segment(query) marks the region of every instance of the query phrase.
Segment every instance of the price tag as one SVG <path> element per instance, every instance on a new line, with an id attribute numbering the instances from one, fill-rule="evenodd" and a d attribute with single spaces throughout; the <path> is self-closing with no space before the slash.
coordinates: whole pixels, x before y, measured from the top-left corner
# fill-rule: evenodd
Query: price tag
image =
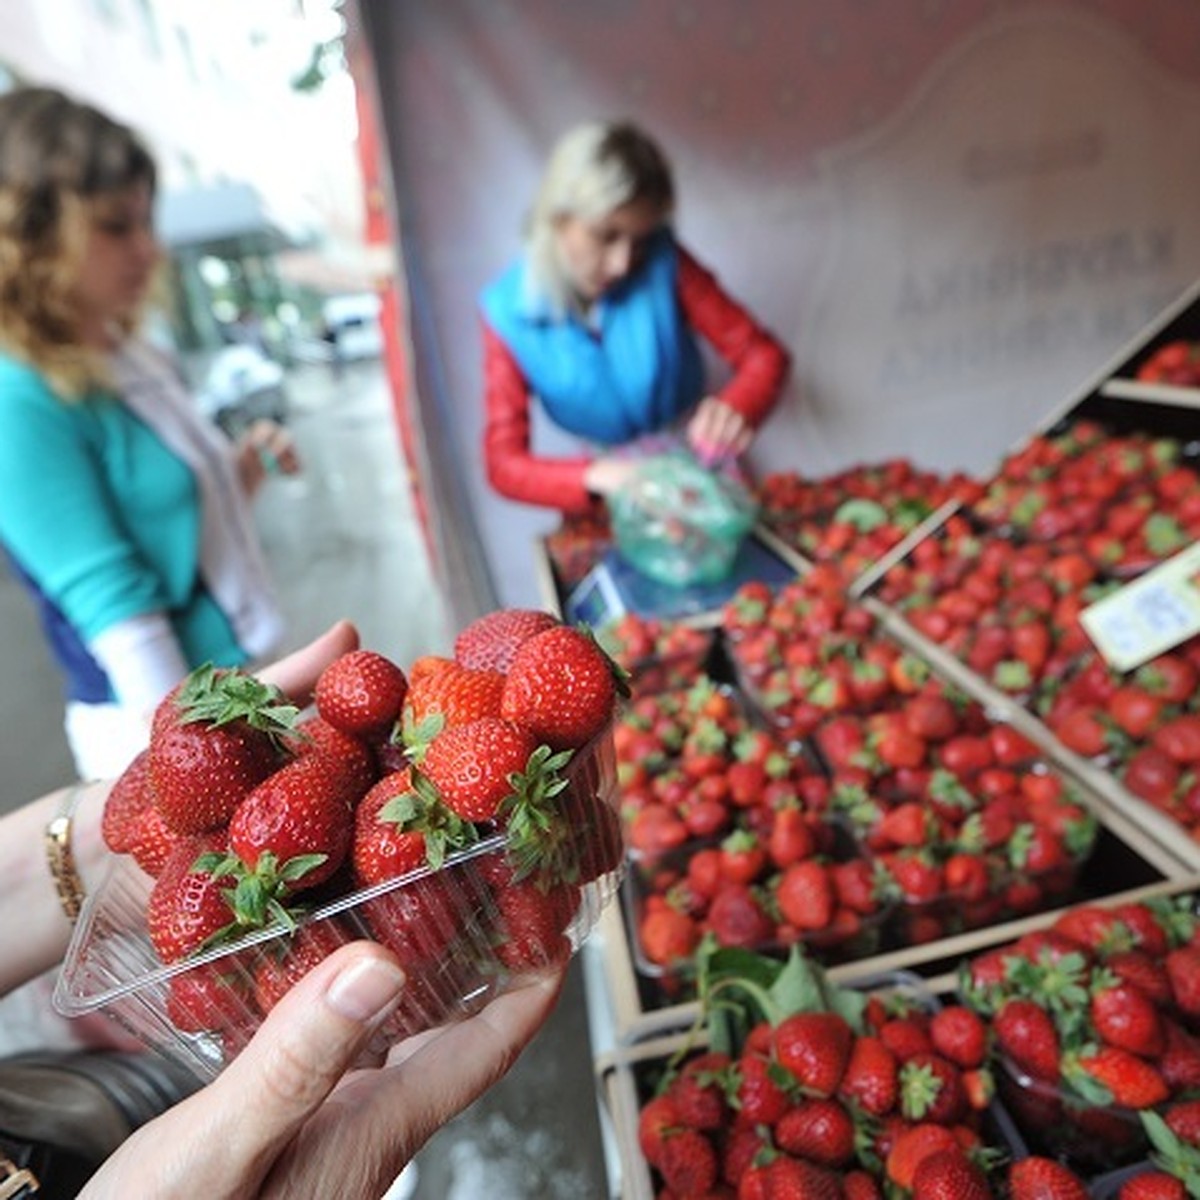
<path id="1" fill-rule="evenodd" d="M 1179 644 L 1200 631 L 1200 545 L 1199 541 L 1124 587 L 1085 609 L 1079 617 L 1084 628 L 1106 661 L 1120 672 L 1130 670 Z"/>

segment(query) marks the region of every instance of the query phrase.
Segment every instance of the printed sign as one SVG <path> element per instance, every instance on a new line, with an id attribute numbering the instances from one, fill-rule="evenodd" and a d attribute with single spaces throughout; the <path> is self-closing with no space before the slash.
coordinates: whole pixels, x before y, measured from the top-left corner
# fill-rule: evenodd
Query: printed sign
<path id="1" fill-rule="evenodd" d="M 1084 610 L 1079 620 L 1107 662 L 1118 670 L 1127 671 L 1168 650 L 1200 632 L 1200 546 L 1198 542 L 1128 585 Z"/>

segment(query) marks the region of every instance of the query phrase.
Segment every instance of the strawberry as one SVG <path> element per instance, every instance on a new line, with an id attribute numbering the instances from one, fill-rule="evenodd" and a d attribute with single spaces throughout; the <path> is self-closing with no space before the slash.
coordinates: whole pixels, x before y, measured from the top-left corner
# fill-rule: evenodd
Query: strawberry
<path id="1" fill-rule="evenodd" d="M 1150 1169 L 1130 1177 L 1122 1183 L 1115 1200 L 1188 1200 L 1187 1187 L 1179 1177 L 1162 1170 Z"/>
<path id="2" fill-rule="evenodd" d="M 1171 985 L 1175 1003 L 1182 1013 L 1191 1019 L 1200 1018 L 1200 947 L 1188 944 L 1171 950 L 1166 956 L 1165 966 Z"/>
<path id="3" fill-rule="evenodd" d="M 699 944 L 701 933 L 693 918 L 668 904 L 646 912 L 642 917 L 638 927 L 638 936 L 643 954 L 650 962 L 660 966 L 671 967 L 691 957 Z"/>
<path id="4" fill-rule="evenodd" d="M 1191 1099 L 1173 1103 L 1163 1114 L 1164 1119 L 1172 1132 L 1182 1141 L 1196 1147 L 1200 1147 L 1200 1099 Z"/>
<path id="5" fill-rule="evenodd" d="M 482 717 L 477 720 L 444 729 L 429 742 L 421 759 L 420 770 L 433 783 L 445 805 L 465 820 L 481 822 L 493 819 L 502 802 L 517 791 L 534 786 L 534 782 L 521 779 L 538 742 L 531 731 L 515 722 L 496 717 Z"/>
<path id="6" fill-rule="evenodd" d="M 970 1160 L 961 1148 L 936 1151 L 922 1159 L 913 1175 L 912 1200 L 989 1200 L 994 1194 L 982 1169 Z"/>
<path id="7" fill-rule="evenodd" d="M 987 1030 L 982 1019 L 974 1010 L 959 1004 L 951 1004 L 935 1012 L 930 1022 L 929 1033 L 934 1049 L 940 1054 L 963 1069 L 971 1069 L 981 1066 L 987 1053 Z"/>
<path id="8" fill-rule="evenodd" d="M 360 801 L 354 813 L 354 829 L 351 859 L 356 883 L 360 886 L 371 886 L 427 867 L 438 868 L 443 864 L 447 852 L 464 848 L 476 840 L 475 829 L 457 817 L 425 786 L 414 780 L 411 769 L 406 768 L 381 779 Z"/>
<path id="9" fill-rule="evenodd" d="M 531 636 L 561 624 L 557 618 L 546 611 L 510 608 L 496 611 L 478 618 L 460 631 L 454 642 L 454 659 L 463 666 L 478 670 L 489 670 L 507 673 L 517 648 Z"/>
<path id="10" fill-rule="evenodd" d="M 1032 1155 L 1016 1161 L 1010 1166 L 1008 1176 L 1009 1200 L 1089 1200 L 1088 1188 L 1070 1168 L 1054 1160 L 1039 1156 Z"/>
<path id="11" fill-rule="evenodd" d="M 295 736 L 285 739 L 288 748 L 297 758 L 310 754 L 324 754 L 334 756 L 342 770 L 348 773 L 357 794 L 364 794 L 378 780 L 380 773 L 377 763 L 376 750 L 381 750 L 390 743 L 380 742 L 373 748 L 360 738 L 335 727 L 315 713 L 301 720 L 297 726 Z M 399 747 L 397 769 L 407 765 L 407 759 Z"/>
<path id="12" fill-rule="evenodd" d="M 661 1161 L 662 1150 L 666 1139 L 681 1123 L 673 1098 L 664 1093 L 650 1099 L 639 1111 L 637 1135 L 639 1148 L 649 1164 L 657 1168 Z"/>
<path id="13" fill-rule="evenodd" d="M 106 846 L 115 853 L 128 853 L 135 839 L 144 813 L 152 804 L 149 776 L 149 750 L 141 750 L 113 784 L 105 799 L 101 822 L 101 835 Z"/>
<path id="14" fill-rule="evenodd" d="M 1059 1039 L 1055 1025 L 1048 1013 L 1033 1001 L 1020 998 L 1006 1000 L 993 1019 L 993 1030 L 1000 1048 L 1017 1066 L 1035 1079 L 1056 1084 L 1061 1074 Z"/>
<path id="15" fill-rule="evenodd" d="M 904 1127 L 898 1132 L 886 1154 L 885 1169 L 887 1179 L 902 1189 L 911 1190 L 917 1170 L 924 1159 L 937 1153 L 949 1151 L 962 1154 L 962 1147 L 954 1132 L 947 1127 L 930 1123 L 920 1123 Z"/>
<path id="16" fill-rule="evenodd" d="M 879 1038 L 899 1062 L 903 1062 L 917 1055 L 932 1053 L 934 1049 L 927 1022 L 919 1013 L 888 1018 L 879 1028 Z"/>
<path id="17" fill-rule="evenodd" d="M 464 723 L 486 716 L 501 716 L 501 699 L 505 685 L 505 677 L 501 672 L 466 668 L 451 660 L 439 660 L 438 665 L 419 675 L 411 671 L 404 718 L 406 741 L 413 730 L 420 729 L 433 713 L 440 713 L 443 727 Z"/>
<path id="18" fill-rule="evenodd" d="M 556 750 L 581 747 L 607 726 L 613 715 L 617 691 L 616 667 L 588 633 L 568 626 L 557 626 L 532 636 L 517 648 L 503 686 L 500 714 L 528 726 L 539 740 Z"/>
<path id="19" fill-rule="evenodd" d="M 789 866 L 779 879 L 776 891 L 776 902 L 783 917 L 801 931 L 823 930 L 831 924 L 836 904 L 836 897 L 829 873 L 825 865 L 813 858 Z"/>
<path id="20" fill-rule="evenodd" d="M 1148 1062 L 1125 1050 L 1115 1046 L 1103 1046 L 1080 1053 L 1064 1065 L 1064 1073 L 1084 1095 L 1094 1095 L 1100 1103 L 1110 1102 L 1128 1108 L 1137 1109 L 1149 1108 L 1167 1099 L 1168 1090 L 1160 1072 Z M 1102 1086 L 1098 1093 L 1091 1085 L 1094 1081 Z M 1105 1100 L 1105 1093 L 1112 1098 L 1109 1102 Z"/>
<path id="21" fill-rule="evenodd" d="M 165 963 L 177 961 L 229 929 L 234 920 L 234 913 L 226 894 L 230 887 L 229 882 L 220 878 L 210 869 L 199 867 L 198 862 L 212 852 L 223 851 L 225 844 L 224 837 L 210 834 L 185 839 L 172 851 L 149 893 L 146 908 L 146 920 L 149 939 L 160 959 Z"/>
<path id="22" fill-rule="evenodd" d="M 255 877 L 260 893 L 251 906 L 271 907 L 277 918 L 283 917 L 277 903 L 295 891 L 315 887 L 336 873 L 350 848 L 353 830 L 352 806 L 357 799 L 346 776 L 338 770 L 333 759 L 319 754 L 296 759 L 261 783 L 238 806 L 229 823 L 230 850 L 240 864 L 235 874 Z"/>
<path id="23" fill-rule="evenodd" d="M 681 1196 L 703 1196 L 716 1184 L 719 1173 L 719 1164 L 714 1145 L 701 1133 L 692 1129 L 684 1128 L 672 1132 L 662 1140 L 658 1169 L 669 1189 Z"/>
<path id="24" fill-rule="evenodd" d="M 331 725 L 346 733 L 365 738 L 377 737 L 386 733 L 394 726 L 400 716 L 408 688 L 408 681 L 400 667 L 383 655 L 372 650 L 358 649 L 339 656 L 322 671 L 315 685 L 315 702 L 319 715 Z"/>
<path id="25" fill-rule="evenodd" d="M 1160 958 L 1165 956 L 1165 949 L 1158 958 L 1140 949 L 1117 952 L 1104 960 L 1104 967 L 1152 1001 L 1161 1008 L 1166 1008 L 1172 1003 L 1173 995 L 1169 978 Z"/>
<path id="26" fill-rule="evenodd" d="M 172 849 L 186 836 L 167 827 L 154 801 L 149 778 L 149 749 L 138 754 L 114 784 L 106 798 L 101 820 L 101 833 L 106 846 L 115 853 L 128 853 L 147 874 L 157 877 Z"/>
<path id="27" fill-rule="evenodd" d="M 753 1124 L 773 1125 L 787 1112 L 790 1104 L 787 1094 L 774 1076 L 770 1060 L 758 1054 L 744 1052 L 735 1067 L 734 1073 L 736 1105 L 740 1119 Z"/>
<path id="28" fill-rule="evenodd" d="M 720 945 L 752 949 L 762 946 L 771 940 L 775 932 L 775 925 L 752 890 L 744 885 L 728 884 L 721 889 L 711 903 L 707 916 L 707 924 Z"/>
<path id="29" fill-rule="evenodd" d="M 1164 1033 L 1159 1013 L 1153 1002 L 1135 987 L 1120 983 L 1109 986 L 1101 986 L 1093 992 L 1090 1004 L 1090 1016 L 1096 1032 L 1103 1041 L 1111 1045 L 1118 1046 L 1144 1057 L 1154 1058 L 1160 1056 L 1165 1047 Z"/>
<path id="30" fill-rule="evenodd" d="M 727 1055 L 709 1051 L 696 1056 L 687 1062 L 669 1086 L 669 1092 L 675 1102 L 679 1120 L 688 1127 L 704 1131 L 722 1129 L 729 1116 L 723 1089 L 730 1063 Z"/>
<path id="31" fill-rule="evenodd" d="M 839 1095 L 855 1103 L 865 1112 L 874 1116 L 883 1116 L 894 1108 L 898 1093 L 897 1064 L 895 1056 L 879 1038 L 869 1035 L 855 1037 L 838 1090 Z"/>
<path id="32" fill-rule="evenodd" d="M 900 1093 L 900 1109 L 905 1118 L 913 1122 L 927 1121 L 939 1124 L 954 1125 L 966 1114 L 967 1102 L 960 1071 L 953 1063 L 937 1054 L 918 1054 L 907 1059 L 900 1068 L 898 1078 Z"/>
<path id="33" fill-rule="evenodd" d="M 1200 1089 L 1200 1042 L 1173 1020 L 1165 1019 L 1163 1023 L 1165 1047 L 1163 1054 L 1158 1060 L 1157 1066 L 1172 1094 Z"/>
<path id="34" fill-rule="evenodd" d="M 843 1017 L 831 1012 L 796 1013 L 784 1019 L 775 1029 L 772 1041 L 774 1055 L 779 1063 L 792 1074 L 808 1094 L 823 1097 L 833 1096 L 838 1089 L 849 1057 L 854 1036 L 850 1026 Z"/>
<path id="35" fill-rule="evenodd" d="M 149 773 L 155 803 L 166 826 L 180 833 L 197 833 L 223 826 L 244 797 L 280 765 L 278 739 L 292 730 L 297 710 L 283 702 L 280 692 L 241 672 L 206 667 L 195 670 L 157 708 L 150 744 Z"/>
<path id="36" fill-rule="evenodd" d="M 878 1184 L 873 1176 L 865 1170 L 852 1170 L 842 1175 L 841 1180 L 843 1193 L 842 1200 L 882 1200 L 883 1195 Z"/>
<path id="37" fill-rule="evenodd" d="M 738 1190 L 738 1200 L 841 1200 L 842 1193 L 836 1176 L 828 1171 L 802 1160 L 780 1155 L 763 1164 L 752 1166 L 743 1177 Z"/>
<path id="38" fill-rule="evenodd" d="M 439 978 L 456 964 L 446 961 L 447 951 L 461 931 L 464 914 L 484 910 L 489 902 L 472 874 L 451 868 L 431 874 L 417 876 L 406 883 L 364 902 L 364 911 L 375 938 L 394 952 L 403 964 L 410 981 L 428 974 Z M 440 995 L 435 1001 L 435 1010 L 444 1001 Z M 445 980 L 441 988 L 453 987 L 451 980 Z"/>
<path id="39" fill-rule="evenodd" d="M 299 928 L 289 937 L 279 937 L 265 944 L 255 971 L 255 998 L 259 1007 L 264 1014 L 270 1011 L 290 988 L 312 969 L 350 939 L 350 935 L 342 930 L 332 917 Z"/>
<path id="40" fill-rule="evenodd" d="M 236 1030 L 255 1024 L 261 1016 L 244 974 L 233 964 L 222 958 L 209 963 L 198 965 L 169 979 L 165 1010 L 169 1020 L 178 1030 L 194 1033 Z"/>
<path id="41" fill-rule="evenodd" d="M 785 1152 L 828 1167 L 839 1167 L 847 1163 L 854 1153 L 855 1139 L 855 1125 L 849 1113 L 836 1099 L 814 1098 L 801 1100 L 779 1119 L 774 1130 L 776 1145 Z"/>
<path id="42" fill-rule="evenodd" d="M 564 934 L 579 906 L 581 893 L 577 886 L 535 874 L 520 877 L 508 862 L 497 856 L 490 856 L 481 862 L 479 869 L 490 888 L 493 902 L 498 910 L 498 941 L 496 952 L 500 960 L 512 970 L 535 969 L 565 960 L 569 955 L 571 946 Z"/>

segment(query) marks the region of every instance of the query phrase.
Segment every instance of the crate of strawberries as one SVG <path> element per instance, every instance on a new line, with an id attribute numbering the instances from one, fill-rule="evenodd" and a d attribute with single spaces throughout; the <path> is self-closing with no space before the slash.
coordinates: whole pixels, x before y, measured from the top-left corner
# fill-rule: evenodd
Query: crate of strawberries
<path id="1" fill-rule="evenodd" d="M 55 991 L 55 1006 L 67 1016 L 103 1010 L 144 1040 L 210 1078 L 240 1050 L 267 1012 L 298 978 L 342 943 L 366 937 L 387 945 L 401 960 L 408 980 L 404 1000 L 379 1037 L 391 1041 L 469 1014 L 520 974 L 561 962 L 579 946 L 618 887 L 623 861 L 612 732 L 622 676 L 589 634 L 542 611 L 509 609 L 484 616 L 459 633 L 452 657 L 424 656 L 405 669 L 371 649 L 350 651 L 327 666 L 315 685 L 315 712 L 301 713 L 276 690 L 243 671 L 202 667 L 171 691 L 155 713 L 148 747 L 116 782 L 106 803 L 102 831 L 114 858 L 107 881 L 87 900 Z"/>

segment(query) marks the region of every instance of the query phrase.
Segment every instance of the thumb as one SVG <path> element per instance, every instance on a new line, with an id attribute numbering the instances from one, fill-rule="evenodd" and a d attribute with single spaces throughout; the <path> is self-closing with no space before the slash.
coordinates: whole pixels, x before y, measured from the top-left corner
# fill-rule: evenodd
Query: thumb
<path id="1" fill-rule="evenodd" d="M 206 1195 L 253 1195 L 280 1153 L 353 1065 L 381 1022 L 396 1008 L 405 978 L 393 955 L 375 943 L 357 942 L 341 948 L 301 979 L 277 1004 L 247 1046 L 215 1081 L 172 1110 L 163 1121 L 178 1121 L 176 1150 L 185 1161 L 199 1150 L 198 1138 L 211 1156 L 204 1164 Z"/>

